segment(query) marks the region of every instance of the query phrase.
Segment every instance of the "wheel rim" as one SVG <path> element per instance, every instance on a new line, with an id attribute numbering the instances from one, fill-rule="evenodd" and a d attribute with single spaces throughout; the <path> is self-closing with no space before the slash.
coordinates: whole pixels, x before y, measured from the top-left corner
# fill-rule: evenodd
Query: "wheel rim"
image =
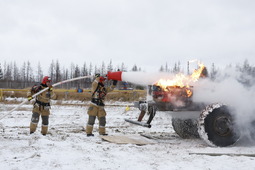
<path id="1" fill-rule="evenodd" d="M 231 119 L 230 121 L 229 117 L 223 116 L 218 117 L 216 120 L 215 118 L 214 125 L 214 129 L 217 134 L 221 136 L 226 136 L 230 134 L 231 132 Z"/>

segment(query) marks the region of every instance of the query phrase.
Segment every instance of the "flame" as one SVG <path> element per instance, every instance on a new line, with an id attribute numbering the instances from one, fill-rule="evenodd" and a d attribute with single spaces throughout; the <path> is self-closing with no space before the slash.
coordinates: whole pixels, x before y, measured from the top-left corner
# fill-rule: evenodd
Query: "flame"
<path id="1" fill-rule="evenodd" d="M 198 80 L 202 75 L 201 76 L 203 69 L 204 71 L 205 66 L 201 63 L 198 63 L 199 67 L 196 71 L 195 69 L 194 71 L 191 76 L 190 76 L 193 81 L 194 82 L 198 81 Z"/>
<path id="2" fill-rule="evenodd" d="M 165 89 L 170 86 L 177 86 L 182 87 L 186 86 L 185 82 L 186 76 L 184 74 L 178 73 L 180 74 L 176 74 L 174 79 L 170 79 L 172 80 L 168 79 L 167 80 L 165 79 L 161 79 L 155 84 L 163 88 L 164 89 Z"/>
<path id="3" fill-rule="evenodd" d="M 202 75 L 203 77 L 202 73 L 205 68 L 205 67 L 202 63 L 198 63 L 199 68 L 193 71 L 194 72 L 190 75 L 185 75 L 181 73 L 176 74 L 174 78 L 172 79 L 160 79 L 155 85 L 159 86 L 165 91 L 169 91 L 168 87 L 172 87 L 187 88 L 186 91 L 187 96 L 190 97 L 192 94 L 192 90 L 189 89 L 191 83 L 198 81 L 198 80 Z"/>
<path id="4" fill-rule="evenodd" d="M 191 97 L 193 93 L 192 92 L 190 89 L 185 89 L 186 91 L 187 97 Z"/>

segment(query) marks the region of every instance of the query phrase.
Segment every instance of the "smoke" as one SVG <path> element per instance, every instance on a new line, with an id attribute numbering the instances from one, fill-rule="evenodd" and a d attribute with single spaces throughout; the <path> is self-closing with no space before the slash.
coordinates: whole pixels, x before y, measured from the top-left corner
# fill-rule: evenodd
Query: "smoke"
<path id="1" fill-rule="evenodd" d="M 204 103 L 207 104 L 218 103 L 218 102 L 226 104 L 231 110 L 230 111 L 234 118 L 239 130 L 240 130 L 241 138 L 242 139 L 246 138 L 247 139 L 251 142 L 255 143 L 255 83 L 254 78 L 241 72 L 236 70 L 235 68 L 229 67 L 222 71 L 216 75 L 216 79 L 212 81 L 208 78 L 202 79 L 192 84 L 193 88 L 193 96 L 192 98 L 194 102 Z M 134 72 L 122 72 L 122 80 L 130 82 L 135 84 L 147 86 L 152 85 L 160 79 L 172 79 L 175 75 L 167 73 L 156 73 Z"/>
<path id="2" fill-rule="evenodd" d="M 231 113 L 236 121 L 235 122 L 239 129 L 241 135 L 241 139 L 247 139 L 251 142 L 253 141 L 255 144 L 255 82 L 253 78 L 238 71 L 234 68 L 230 67 L 222 71 L 216 75 L 216 79 L 213 81 L 208 78 L 202 79 L 192 84 L 193 88 L 193 102 L 200 102 L 210 104 L 218 102 L 226 104 L 231 109 Z M 146 86 L 148 85 L 152 85 L 160 79 L 169 79 L 174 78 L 175 75 L 167 73 L 157 73 L 135 72 L 122 72 L 122 80 L 127 81 L 132 83 Z"/>
<path id="3" fill-rule="evenodd" d="M 147 85 L 152 85 L 159 81 L 159 79 L 173 79 L 174 77 L 174 75 L 169 73 L 157 72 L 123 72 L 122 75 L 122 81 L 126 81 L 134 84 L 141 85 L 145 87 L 149 86 Z M 151 94 L 150 96 L 148 91 L 146 98 L 147 101 L 153 100 Z"/>
<path id="4" fill-rule="evenodd" d="M 136 84 L 145 86 L 152 85 L 160 79 L 172 79 L 174 75 L 167 73 L 162 73 L 164 72 L 158 73 L 140 72 L 123 72 L 122 75 L 122 80 L 125 81 Z"/>
<path id="5" fill-rule="evenodd" d="M 209 104 L 217 102 L 223 103 L 229 106 L 234 117 L 237 125 L 240 130 L 241 137 L 244 137 L 251 140 L 249 141 L 255 141 L 255 86 L 250 83 L 255 81 L 252 78 L 244 74 L 239 71 L 237 71 L 233 68 L 226 68 L 223 72 L 223 74 L 218 74 L 216 79 L 213 81 L 206 79 L 200 80 L 194 84 L 193 102 L 203 102 Z"/>

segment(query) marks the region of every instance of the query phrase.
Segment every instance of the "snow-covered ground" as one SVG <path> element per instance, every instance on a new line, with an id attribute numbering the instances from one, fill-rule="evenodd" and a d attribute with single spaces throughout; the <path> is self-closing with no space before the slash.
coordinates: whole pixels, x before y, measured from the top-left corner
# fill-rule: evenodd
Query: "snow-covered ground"
<path id="1" fill-rule="evenodd" d="M 113 103 L 108 102 L 105 108 L 107 112 L 107 131 L 109 135 L 116 135 L 138 136 L 144 138 L 141 134 L 152 136 L 151 140 L 153 144 L 140 145 L 130 144 L 118 144 L 112 143 L 102 140 L 97 131 L 98 122 L 96 122 L 94 131 L 95 137 L 87 137 L 84 130 L 87 120 L 87 106 L 81 106 L 79 102 L 73 102 L 73 105 L 53 105 L 51 111 L 49 130 L 49 134 L 45 136 L 40 135 L 40 125 L 35 134 L 29 135 L 29 126 L 31 115 L 32 104 L 26 104 L 11 114 L 0 120 L 0 169 L 24 170 L 41 169 L 56 169 L 71 170 L 75 169 L 98 170 L 115 170 L 117 169 L 140 170 L 144 169 L 149 170 L 173 170 L 177 169 L 212 170 L 241 169 L 250 170 L 255 169 L 255 157 L 244 155 L 247 154 L 255 154 L 255 145 L 245 145 L 244 142 L 238 142 L 234 146 L 221 148 L 208 146 L 205 142 L 199 139 L 182 139 L 176 135 L 171 125 L 171 116 L 159 111 L 152 122 L 152 128 L 147 128 L 134 125 L 124 121 L 124 118 L 131 118 L 136 119 L 139 113 L 139 111 L 131 106 L 129 111 L 125 111 L 125 105 L 132 105 L 132 103 L 117 102 Z M 17 105 L 7 104 L 0 103 L 0 116 L 5 114 Z M 203 155 L 202 153 L 226 153 L 218 156 Z M 245 154 L 240 157 L 239 154 Z"/>

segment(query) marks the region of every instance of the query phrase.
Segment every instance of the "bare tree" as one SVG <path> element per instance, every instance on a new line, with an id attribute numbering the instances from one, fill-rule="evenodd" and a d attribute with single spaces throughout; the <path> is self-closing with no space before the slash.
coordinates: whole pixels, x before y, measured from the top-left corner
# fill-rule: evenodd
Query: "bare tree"
<path id="1" fill-rule="evenodd" d="M 210 76 L 211 80 L 215 80 L 216 79 L 216 75 L 218 71 L 216 70 L 215 65 L 213 62 L 212 64 Z"/>
<path id="2" fill-rule="evenodd" d="M 38 62 L 37 68 L 37 72 L 36 81 L 39 82 L 41 81 L 43 77 L 43 73 L 40 62 Z"/>
<path id="3" fill-rule="evenodd" d="M 103 75 L 107 74 L 106 67 L 105 68 L 105 64 L 106 63 L 102 62 L 101 68 L 100 71 L 101 69 L 100 74 Z"/>
<path id="4" fill-rule="evenodd" d="M 161 64 L 161 66 L 159 70 L 160 72 L 164 72 L 164 68 Z"/>
<path id="5" fill-rule="evenodd" d="M 33 69 L 32 70 L 31 64 L 28 60 L 27 62 L 26 73 L 27 83 L 29 83 L 34 82 Z"/>
<path id="6" fill-rule="evenodd" d="M 166 61 L 165 68 L 165 72 L 169 72 L 168 63 Z"/>
<path id="7" fill-rule="evenodd" d="M 100 71 L 95 64 L 94 69 L 94 75 L 98 73 L 100 73 Z"/>
<path id="8" fill-rule="evenodd" d="M 107 67 L 107 71 L 113 71 L 113 68 L 112 61 L 111 59 Z"/>
<path id="9" fill-rule="evenodd" d="M 27 84 L 26 79 L 26 63 L 24 62 L 21 69 L 21 76 L 23 81 L 22 88 L 26 87 Z"/>
<path id="10" fill-rule="evenodd" d="M 6 64 L 5 73 L 5 80 L 9 81 L 13 80 L 12 75 L 12 63 L 8 63 L 10 64 Z"/>
<path id="11" fill-rule="evenodd" d="M 177 63 L 176 64 L 175 62 L 174 67 L 172 72 L 175 73 L 179 73 L 180 71 L 180 62 Z"/>
<path id="12" fill-rule="evenodd" d="M 132 71 L 138 71 L 138 68 L 136 64 L 132 67 Z"/>
<path id="13" fill-rule="evenodd" d="M 53 81 L 55 82 L 56 79 L 55 74 L 55 63 L 53 59 L 50 65 L 49 72 L 48 73 L 52 80 Z"/>
<path id="14" fill-rule="evenodd" d="M 84 76 L 87 76 L 88 75 L 88 71 L 86 63 L 84 63 L 81 70 L 81 74 Z"/>
<path id="15" fill-rule="evenodd" d="M 62 76 L 60 77 L 64 78 L 61 80 L 65 80 L 69 79 L 69 70 L 63 67 L 62 69 L 63 71 L 62 72 Z M 65 83 L 67 84 L 61 85 L 62 89 L 63 87 L 68 88 L 70 88 L 70 83 Z"/>
<path id="16" fill-rule="evenodd" d="M 80 77 L 80 70 L 78 65 L 76 65 L 74 69 L 74 73 L 73 77 Z"/>
<path id="17" fill-rule="evenodd" d="M 61 79 L 61 74 L 59 61 L 57 59 L 55 66 L 55 82 L 59 82 Z"/>
<path id="18" fill-rule="evenodd" d="M 91 75 L 93 74 L 93 68 L 92 63 L 90 63 L 89 68 L 88 74 Z"/>
<path id="19" fill-rule="evenodd" d="M 123 71 L 127 71 L 127 68 L 123 62 L 121 65 L 121 66 L 120 70 Z"/>
<path id="20" fill-rule="evenodd" d="M 74 73 L 73 77 L 80 77 L 80 69 L 78 65 L 76 65 L 74 69 Z M 77 81 L 75 81 L 74 84 L 76 88 L 80 88 L 80 86 L 81 80 Z"/>
<path id="21" fill-rule="evenodd" d="M 20 73 L 18 68 L 16 64 L 16 62 L 14 62 L 13 67 L 13 80 L 17 82 L 18 81 L 20 80 Z"/>

